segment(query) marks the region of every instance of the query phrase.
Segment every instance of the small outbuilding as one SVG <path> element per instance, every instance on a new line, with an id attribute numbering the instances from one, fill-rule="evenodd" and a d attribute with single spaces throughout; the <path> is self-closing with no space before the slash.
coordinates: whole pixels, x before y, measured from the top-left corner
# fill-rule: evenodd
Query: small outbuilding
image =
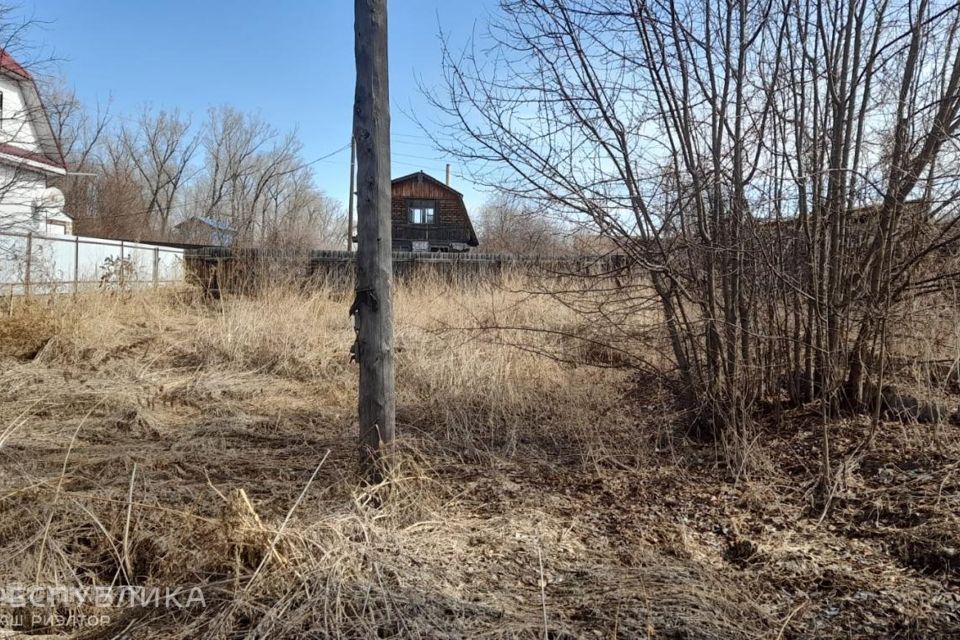
<path id="1" fill-rule="evenodd" d="M 397 251 L 438 252 L 465 252 L 479 244 L 478 240 L 464 203 L 462 194 L 439 180 L 421 171 L 392 180 L 391 208 L 393 249 Z"/>
<path id="2" fill-rule="evenodd" d="M 173 227 L 178 240 L 208 246 L 228 246 L 232 245 L 237 235 L 236 230 L 224 221 L 202 216 L 192 216 Z"/>

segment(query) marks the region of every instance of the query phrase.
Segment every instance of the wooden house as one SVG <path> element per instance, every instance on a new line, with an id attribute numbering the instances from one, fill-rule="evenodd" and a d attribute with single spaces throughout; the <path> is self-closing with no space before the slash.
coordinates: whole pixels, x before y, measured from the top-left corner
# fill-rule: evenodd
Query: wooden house
<path id="1" fill-rule="evenodd" d="M 463 200 L 463 195 L 446 184 L 421 171 L 392 180 L 392 189 L 391 207 L 393 248 L 397 251 L 440 252 L 464 252 L 479 244 Z"/>

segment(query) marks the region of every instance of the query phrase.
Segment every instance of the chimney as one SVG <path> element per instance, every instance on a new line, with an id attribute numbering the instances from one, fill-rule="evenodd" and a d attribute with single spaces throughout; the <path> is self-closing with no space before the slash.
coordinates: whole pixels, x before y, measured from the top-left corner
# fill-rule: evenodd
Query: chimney
<path id="1" fill-rule="evenodd" d="M 451 177 L 451 166 L 448 162 L 446 165 L 446 184 L 449 188 L 450 185 Z"/>

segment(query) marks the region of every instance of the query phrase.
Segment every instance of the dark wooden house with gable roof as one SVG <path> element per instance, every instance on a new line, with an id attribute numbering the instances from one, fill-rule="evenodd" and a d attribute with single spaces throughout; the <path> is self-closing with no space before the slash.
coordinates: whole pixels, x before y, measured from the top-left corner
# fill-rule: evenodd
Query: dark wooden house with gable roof
<path id="1" fill-rule="evenodd" d="M 479 244 L 463 200 L 463 195 L 446 184 L 421 171 L 392 180 L 392 204 L 391 208 L 393 248 L 397 251 L 447 252 L 464 252 Z"/>

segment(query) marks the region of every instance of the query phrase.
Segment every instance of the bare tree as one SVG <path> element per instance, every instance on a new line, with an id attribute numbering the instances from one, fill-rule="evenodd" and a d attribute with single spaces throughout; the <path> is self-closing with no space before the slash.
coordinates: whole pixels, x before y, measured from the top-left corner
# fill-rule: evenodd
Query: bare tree
<path id="1" fill-rule="evenodd" d="M 53 124 L 62 137 L 73 174 L 61 180 L 68 190 L 68 205 L 82 233 L 132 239 L 157 239 L 169 236 L 177 219 L 200 215 L 225 221 L 238 230 L 244 244 L 309 247 L 327 246 L 339 213 L 338 205 L 317 188 L 311 166 L 300 158 L 301 144 L 295 132 L 282 135 L 259 119 L 226 107 L 212 111 L 209 119 L 195 131 L 188 118 L 176 112 L 143 111 L 135 123 L 112 127 L 107 112 L 99 109 L 92 116 L 69 91 L 57 86 L 50 90 Z"/>
<path id="2" fill-rule="evenodd" d="M 192 177 L 193 167 L 191 162 L 199 143 L 199 138 L 192 133 L 190 119 L 181 116 L 178 111 L 160 111 L 155 114 L 145 108 L 134 126 L 121 126 L 119 134 L 120 142 L 136 172 L 144 195 L 148 218 L 155 222 L 155 228 L 160 237 L 166 237 L 183 185 Z"/>
<path id="3" fill-rule="evenodd" d="M 59 142 L 69 174 L 55 182 L 65 195 L 67 212 L 76 219 L 86 219 L 96 214 L 98 185 L 96 180 L 101 168 L 101 159 L 97 155 L 111 122 L 109 108 L 98 105 L 95 111 L 91 113 L 62 78 L 54 78 L 41 87 L 47 114 L 55 137 Z"/>
<path id="4" fill-rule="evenodd" d="M 94 182 L 94 200 L 89 211 L 76 212 L 75 226 L 78 234 L 123 239 L 146 239 L 152 236 L 150 212 L 137 168 L 118 135 L 109 133 L 102 138 L 97 150 L 98 157 L 93 169 L 97 176 Z"/>
<path id="5" fill-rule="evenodd" d="M 262 225 L 265 235 L 261 244 L 283 248 L 295 247 L 299 249 L 334 248 L 342 244 L 343 208 L 341 204 L 315 187 L 312 170 L 307 166 L 274 179 L 268 187 L 263 203 Z"/>
<path id="6" fill-rule="evenodd" d="M 202 142 L 205 158 L 205 171 L 200 186 L 206 215 L 230 221 L 246 243 L 264 239 L 268 235 L 267 213 L 271 192 L 276 194 L 278 181 L 283 181 L 303 167 L 300 155 L 302 147 L 295 132 L 283 135 L 258 117 L 243 114 L 229 107 L 210 110 Z"/>
<path id="7" fill-rule="evenodd" d="M 565 248 L 565 232 L 542 212 L 525 204 L 519 199 L 509 194 L 500 194 L 493 195 L 480 209 L 477 224 L 481 250 L 488 252 L 521 255 L 540 255 L 561 253 Z"/>
<path id="8" fill-rule="evenodd" d="M 433 97 L 451 128 L 437 140 L 446 150 L 477 166 L 496 167 L 476 175 L 478 180 L 562 213 L 575 225 L 590 225 L 647 275 L 642 285 L 624 295 L 620 314 L 595 312 L 595 320 L 615 324 L 656 304 L 666 330 L 680 387 L 699 420 L 726 444 L 738 469 L 751 442 L 751 418 L 756 402 L 789 378 L 794 393 L 825 399 L 825 406 L 862 405 L 865 376 L 876 375 L 887 311 L 923 284 L 927 292 L 956 269 L 928 270 L 929 258 L 958 240 L 957 132 L 960 125 L 960 49 L 956 42 L 960 8 L 957 4 L 904 1 L 745 0 L 719 5 L 709 0 L 639 2 L 635 0 L 505 0 L 481 53 L 475 48 L 445 53 L 446 91 Z"/>

